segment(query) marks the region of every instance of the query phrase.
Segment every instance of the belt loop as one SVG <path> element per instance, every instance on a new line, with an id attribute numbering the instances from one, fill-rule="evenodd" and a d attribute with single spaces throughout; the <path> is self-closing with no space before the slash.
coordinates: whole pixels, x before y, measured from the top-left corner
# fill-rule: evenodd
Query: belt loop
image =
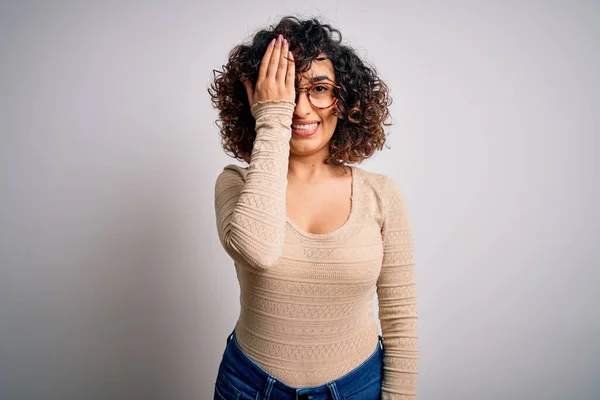
<path id="1" fill-rule="evenodd" d="M 383 343 L 383 337 L 380 335 L 378 335 L 380 345 L 382 349 L 384 348 Z"/>
<path id="2" fill-rule="evenodd" d="M 272 376 L 269 375 L 267 379 L 267 382 L 263 391 L 264 396 L 264 400 L 270 400 L 271 393 L 275 380 Z"/>
<path id="3" fill-rule="evenodd" d="M 333 400 L 342 400 L 337 389 L 337 387 L 335 381 L 333 381 L 328 383 L 327 384 L 327 385 L 333 397 Z"/>
<path id="4" fill-rule="evenodd" d="M 234 329 L 230 335 L 228 336 L 227 340 L 226 345 L 229 344 L 230 341 L 233 337 L 235 331 L 235 327 Z"/>

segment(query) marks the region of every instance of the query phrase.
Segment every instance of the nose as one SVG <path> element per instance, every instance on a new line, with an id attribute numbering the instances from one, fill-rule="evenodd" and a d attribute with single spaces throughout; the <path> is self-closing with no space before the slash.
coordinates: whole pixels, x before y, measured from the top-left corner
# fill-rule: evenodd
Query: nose
<path id="1" fill-rule="evenodd" d="M 305 91 L 300 91 L 302 92 L 297 93 L 296 105 L 294 113 L 299 116 L 303 117 L 307 115 L 312 111 L 312 107 L 308 99 L 308 97 Z"/>

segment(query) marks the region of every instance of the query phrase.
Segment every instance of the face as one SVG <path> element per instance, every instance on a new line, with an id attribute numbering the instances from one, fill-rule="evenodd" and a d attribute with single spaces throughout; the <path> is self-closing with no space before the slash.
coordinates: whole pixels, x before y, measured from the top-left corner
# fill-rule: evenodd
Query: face
<path id="1" fill-rule="evenodd" d="M 306 90 L 300 90 L 296 103 L 292 124 L 292 137 L 290 143 L 290 153 L 297 156 L 321 155 L 325 157 L 329 151 L 329 142 L 335 130 L 338 118 L 334 114 L 335 104 L 325 109 L 314 108 L 309 101 Z M 313 61 L 310 70 L 300 75 L 296 88 L 305 88 L 312 84 L 314 93 L 321 91 L 327 87 L 319 87 L 317 83 L 325 83 L 336 84 L 334 69 L 331 61 L 326 58 L 321 60 L 317 59 Z M 322 52 L 317 58 L 326 57 Z"/>

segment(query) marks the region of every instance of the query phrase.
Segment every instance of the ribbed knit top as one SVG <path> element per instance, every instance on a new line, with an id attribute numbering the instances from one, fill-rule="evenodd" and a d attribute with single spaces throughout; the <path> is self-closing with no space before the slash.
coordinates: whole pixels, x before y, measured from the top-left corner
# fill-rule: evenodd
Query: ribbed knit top
<path id="1" fill-rule="evenodd" d="M 384 346 L 384 370 L 381 399 L 415 399 L 418 364 L 417 329 L 417 307 L 414 277 L 414 260 L 412 238 L 406 208 L 398 188 L 389 177 L 352 166 L 352 195 L 351 212 L 345 224 L 330 233 L 315 234 L 304 231 L 286 216 L 286 199 L 289 147 L 294 103 L 268 101 L 252 106 L 252 113 L 256 121 L 256 136 L 248 169 L 229 164 L 218 177 L 215 186 L 215 204 L 218 232 L 222 244 L 234 262 L 240 287 L 240 314 L 235 328 L 237 341 L 242 349 L 257 365 L 277 379 L 292 387 L 318 386 L 341 377 L 364 362 L 376 349 L 378 338 L 377 324 L 373 312 L 373 294 L 377 293 L 380 320 Z"/>

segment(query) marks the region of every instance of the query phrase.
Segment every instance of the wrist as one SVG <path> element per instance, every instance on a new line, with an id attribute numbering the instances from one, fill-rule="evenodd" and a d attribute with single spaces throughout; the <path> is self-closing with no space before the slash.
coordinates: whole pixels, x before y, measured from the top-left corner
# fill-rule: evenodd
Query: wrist
<path id="1" fill-rule="evenodd" d="M 266 114 L 277 114 L 291 117 L 290 118 L 290 123 L 295 107 L 296 103 L 283 100 L 267 100 L 263 101 L 259 101 L 251 107 L 251 112 L 255 119 L 257 119 Z"/>

